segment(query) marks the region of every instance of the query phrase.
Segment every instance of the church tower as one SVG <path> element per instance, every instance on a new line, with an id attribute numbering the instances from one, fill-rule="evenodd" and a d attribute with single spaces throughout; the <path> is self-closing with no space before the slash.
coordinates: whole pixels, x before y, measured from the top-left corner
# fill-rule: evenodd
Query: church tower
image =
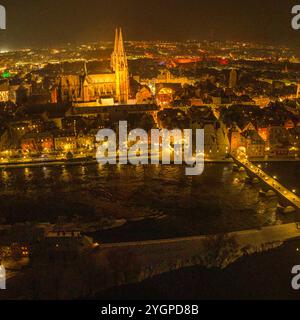
<path id="1" fill-rule="evenodd" d="M 115 44 L 111 59 L 111 65 L 112 69 L 115 73 L 116 81 L 116 98 L 119 103 L 127 104 L 129 97 L 129 75 L 127 57 L 125 52 L 123 38 L 121 29 L 116 29 Z"/>
<path id="2" fill-rule="evenodd" d="M 115 37 L 114 50 L 111 56 L 111 67 L 114 72 L 115 72 L 116 68 L 116 58 L 118 50 L 119 36 L 119 31 L 117 28 L 115 32 Z"/>

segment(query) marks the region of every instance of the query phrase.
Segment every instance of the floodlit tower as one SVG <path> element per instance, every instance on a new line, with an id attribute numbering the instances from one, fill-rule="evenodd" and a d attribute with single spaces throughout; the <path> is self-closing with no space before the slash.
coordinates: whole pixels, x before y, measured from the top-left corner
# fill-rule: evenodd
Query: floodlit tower
<path id="1" fill-rule="evenodd" d="M 115 34 L 115 39 L 114 50 L 111 56 L 111 67 L 114 72 L 116 68 L 116 57 L 118 49 L 119 38 L 119 34 L 117 33 L 119 33 L 118 29 L 116 29 Z"/>
<path id="2" fill-rule="evenodd" d="M 111 65 L 112 69 L 115 73 L 116 79 L 116 97 L 118 102 L 125 104 L 128 102 L 129 96 L 129 75 L 127 58 L 124 46 L 123 38 L 121 29 L 116 29 L 115 44 L 111 59 Z"/>

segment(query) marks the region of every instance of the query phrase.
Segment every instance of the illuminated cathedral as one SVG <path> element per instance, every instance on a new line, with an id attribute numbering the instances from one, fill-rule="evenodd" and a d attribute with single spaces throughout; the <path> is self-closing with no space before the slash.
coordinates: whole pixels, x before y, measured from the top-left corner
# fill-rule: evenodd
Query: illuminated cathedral
<path id="1" fill-rule="evenodd" d="M 116 29 L 114 50 L 111 56 L 111 64 L 110 62 L 111 72 L 100 74 L 89 74 L 85 65 L 84 75 L 64 75 L 60 77 L 57 96 L 60 101 L 70 101 L 80 103 L 87 103 L 99 105 L 104 105 L 117 103 L 118 104 L 127 104 L 129 97 L 130 88 L 129 81 L 129 75 L 127 58 L 124 46 L 123 38 L 121 29 Z"/>

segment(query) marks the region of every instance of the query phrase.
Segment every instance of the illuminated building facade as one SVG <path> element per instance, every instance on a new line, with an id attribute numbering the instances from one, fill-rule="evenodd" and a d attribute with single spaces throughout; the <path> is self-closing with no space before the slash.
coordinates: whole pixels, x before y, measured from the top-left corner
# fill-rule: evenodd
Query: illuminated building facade
<path id="1" fill-rule="evenodd" d="M 7 102 L 9 99 L 9 88 L 7 83 L 0 85 L 0 102 Z"/>
<path id="2" fill-rule="evenodd" d="M 121 29 L 117 29 L 116 32 L 114 50 L 111 57 L 111 72 L 100 74 L 90 74 L 89 75 L 85 64 L 85 70 L 83 75 L 65 75 L 61 76 L 57 90 L 58 92 L 57 96 L 59 97 L 61 101 L 86 102 L 94 102 L 97 104 L 114 104 L 115 102 L 119 104 L 127 104 L 129 97 L 130 88 L 129 81 L 129 75 L 127 58 L 124 46 L 123 38 Z M 57 95 L 52 92 L 52 96 L 54 97 Z"/>
<path id="3" fill-rule="evenodd" d="M 229 79 L 229 88 L 234 89 L 237 85 L 238 75 L 236 70 L 234 69 L 233 68 L 230 72 Z"/>

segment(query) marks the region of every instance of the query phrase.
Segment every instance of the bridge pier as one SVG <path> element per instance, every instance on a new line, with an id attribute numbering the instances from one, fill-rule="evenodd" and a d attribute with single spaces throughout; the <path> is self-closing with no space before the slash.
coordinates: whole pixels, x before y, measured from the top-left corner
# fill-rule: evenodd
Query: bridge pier
<path id="1" fill-rule="evenodd" d="M 255 184 L 260 182 L 256 175 L 252 172 L 246 168 L 245 169 L 247 175 L 246 182 L 250 184 Z"/>
<path id="2" fill-rule="evenodd" d="M 245 180 L 246 183 L 251 184 L 257 184 L 259 183 L 259 179 L 258 179 L 255 177 L 250 176 L 248 175 Z"/>
<path id="3" fill-rule="evenodd" d="M 281 196 L 278 196 L 278 200 L 279 206 L 285 208 L 292 207 L 296 210 L 297 208 L 289 201 L 285 198 Z"/>
<path id="4" fill-rule="evenodd" d="M 283 206 L 279 203 L 277 207 L 277 212 L 280 213 L 290 213 L 297 212 L 297 209 L 295 207 L 291 206 Z"/>
<path id="5" fill-rule="evenodd" d="M 272 190 L 267 184 L 261 183 L 261 187 L 262 191 L 265 191 L 263 192 L 267 193 L 271 190 Z"/>
<path id="6" fill-rule="evenodd" d="M 260 196 L 269 197 L 276 197 L 276 193 L 273 190 L 265 188 L 263 189 L 262 187 L 259 192 Z"/>
<path id="7" fill-rule="evenodd" d="M 252 183 L 257 179 L 261 184 L 260 195 L 265 196 L 272 196 L 276 195 L 278 198 L 278 210 L 288 213 L 296 211 L 300 213 L 300 198 L 295 194 L 283 186 L 277 181 L 271 177 L 269 175 L 253 164 L 246 158 L 240 157 L 240 156 L 236 158 L 235 156 L 231 155 L 237 167 L 244 167 L 247 174 L 246 182 Z"/>

